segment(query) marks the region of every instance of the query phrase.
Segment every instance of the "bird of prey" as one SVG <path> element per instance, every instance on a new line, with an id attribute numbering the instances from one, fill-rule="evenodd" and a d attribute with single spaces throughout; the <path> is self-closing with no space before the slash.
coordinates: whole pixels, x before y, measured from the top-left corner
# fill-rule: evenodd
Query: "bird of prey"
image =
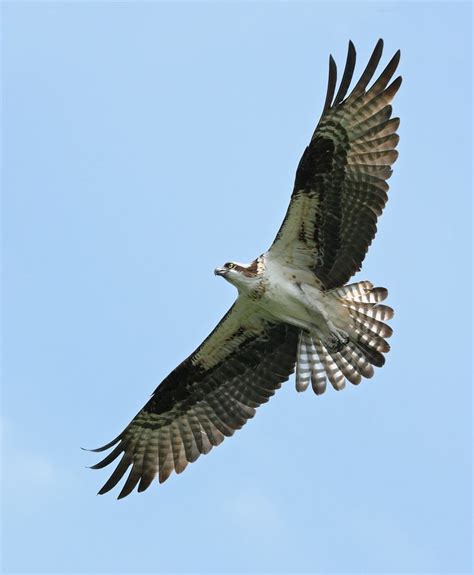
<path id="1" fill-rule="evenodd" d="M 114 440 L 95 451 L 113 450 L 94 469 L 102 468 L 120 458 L 117 466 L 99 493 L 107 493 L 130 470 L 118 498 L 126 497 L 138 485 L 139 493 L 147 489 L 156 476 L 163 483 L 173 471 L 180 473 L 192 462 L 241 428 L 294 372 L 297 391 L 304 391 L 311 385 L 316 394 L 324 393 L 328 381 L 336 390 L 341 390 L 347 381 L 355 385 L 374 374 L 374 368 L 383 366 L 392 329 L 384 322 L 393 316 L 393 309 L 380 303 L 387 297 L 387 290 L 364 280 L 346 285 L 353 274 L 358 271 L 376 232 L 376 223 L 387 202 L 388 180 L 397 152 L 399 118 L 393 118 L 390 104 L 401 84 L 401 76 L 392 80 L 399 62 L 400 52 L 396 52 L 379 76 L 372 81 L 382 54 L 383 42 L 379 40 L 360 78 L 349 92 L 355 67 L 356 53 L 353 43 L 349 42 L 347 60 L 337 92 L 337 67 L 330 55 L 327 93 L 321 117 L 297 168 L 294 187 L 287 213 L 271 247 L 249 264 L 228 262 L 214 271 L 237 288 L 238 296 L 234 304 L 203 343 L 162 381 L 143 408 Z"/>

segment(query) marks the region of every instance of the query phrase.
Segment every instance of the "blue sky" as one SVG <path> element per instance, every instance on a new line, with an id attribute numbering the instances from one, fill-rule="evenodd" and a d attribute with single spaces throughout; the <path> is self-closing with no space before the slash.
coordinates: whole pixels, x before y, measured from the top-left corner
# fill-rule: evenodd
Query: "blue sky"
<path id="1" fill-rule="evenodd" d="M 2 4 L 3 80 L 3 251 L 2 560 L 4 573 L 290 573 L 468 573 L 471 569 L 471 178 L 471 6 L 466 3 L 121 3 L 18 2 Z M 389 304 L 395 308 L 393 346 L 386 365 L 371 381 L 320 397 L 295 392 L 292 378 L 243 430 L 165 484 L 118 502 L 113 495 L 95 496 L 109 473 L 87 470 L 98 459 L 79 448 L 100 446 L 116 435 L 144 403 L 159 381 L 200 343 L 234 300 L 233 288 L 212 274 L 214 267 L 230 259 L 249 261 L 269 246 L 287 208 L 296 166 L 323 107 L 330 51 L 342 68 L 349 37 L 358 49 L 360 72 L 379 36 L 385 39 L 384 62 L 401 47 L 403 84 L 394 106 L 401 119 L 399 157 L 391 183 L 390 199 L 362 272 L 356 276 L 390 288 Z"/>

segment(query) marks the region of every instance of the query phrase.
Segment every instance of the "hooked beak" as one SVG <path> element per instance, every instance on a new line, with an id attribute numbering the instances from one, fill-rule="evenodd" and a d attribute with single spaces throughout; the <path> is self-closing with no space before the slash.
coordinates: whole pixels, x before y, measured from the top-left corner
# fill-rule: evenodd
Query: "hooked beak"
<path id="1" fill-rule="evenodd" d="M 227 269 L 222 267 L 218 267 L 214 269 L 214 274 L 218 276 L 225 276 L 227 272 Z"/>

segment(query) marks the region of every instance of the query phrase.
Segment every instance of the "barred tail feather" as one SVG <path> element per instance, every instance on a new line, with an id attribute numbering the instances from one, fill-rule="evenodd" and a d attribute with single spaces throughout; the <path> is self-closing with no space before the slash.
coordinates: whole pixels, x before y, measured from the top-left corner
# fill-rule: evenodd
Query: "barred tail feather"
<path id="1" fill-rule="evenodd" d="M 341 348 L 334 349 L 327 346 L 319 334 L 302 330 L 299 338 L 296 368 L 296 387 L 298 391 L 305 391 L 311 382 L 314 392 L 319 395 L 325 391 L 327 379 L 335 390 L 344 389 L 346 380 L 355 385 L 359 384 L 362 378 L 371 378 L 374 373 L 374 367 L 382 367 L 385 362 L 384 354 L 390 350 L 390 346 L 385 339 L 391 336 L 393 331 L 384 321 L 391 319 L 394 314 L 393 309 L 380 303 L 386 299 L 388 292 L 384 287 L 374 287 L 369 281 L 364 281 L 331 290 L 345 309 L 349 320 L 345 330 L 349 336 L 349 341 Z"/>
<path id="2" fill-rule="evenodd" d="M 299 392 L 305 391 L 311 382 L 311 366 L 314 359 L 311 355 L 310 342 L 304 331 L 300 332 L 298 347 L 298 360 L 296 366 L 295 376 L 296 386 L 296 390 Z"/>
<path id="3" fill-rule="evenodd" d="M 354 342 L 350 341 L 348 344 L 340 353 L 346 357 L 347 359 L 362 377 L 369 379 L 374 376 L 374 371 L 373 367 L 371 363 L 367 357 L 359 348 Z"/>
<path id="4" fill-rule="evenodd" d="M 314 392 L 318 395 L 323 393 L 326 388 L 326 370 L 322 362 L 319 357 L 318 353 L 310 335 L 303 330 L 300 333 L 298 348 L 298 357 L 296 367 L 296 389 L 300 392 L 306 390 L 311 382 Z"/>
<path id="5" fill-rule="evenodd" d="M 316 395 L 321 395 L 326 389 L 327 381 L 326 374 L 326 370 L 324 365 L 314 344 L 311 339 L 311 349 L 313 350 L 315 361 L 311 365 L 311 381 L 313 390 Z"/>
<path id="6" fill-rule="evenodd" d="M 354 385 L 358 385 L 361 381 L 362 378 L 360 373 L 352 363 L 353 357 L 349 354 L 344 354 L 342 349 L 340 352 L 331 354 L 334 360 L 340 371 L 347 380 Z"/>
<path id="7" fill-rule="evenodd" d="M 324 366 L 328 378 L 334 389 L 339 391 L 345 387 L 345 379 L 344 375 L 339 368 L 333 357 L 334 354 L 325 347 L 320 340 L 316 341 L 316 348 Z"/>

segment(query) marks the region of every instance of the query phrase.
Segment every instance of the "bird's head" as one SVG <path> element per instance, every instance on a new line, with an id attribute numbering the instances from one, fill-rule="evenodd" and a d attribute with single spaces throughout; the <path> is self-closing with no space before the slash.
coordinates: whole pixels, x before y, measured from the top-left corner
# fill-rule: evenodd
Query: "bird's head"
<path id="1" fill-rule="evenodd" d="M 240 290 L 249 291 L 256 287 L 260 279 L 263 265 L 260 258 L 258 258 L 249 264 L 245 264 L 234 262 L 228 262 L 214 270 L 215 275 L 221 276 Z"/>

